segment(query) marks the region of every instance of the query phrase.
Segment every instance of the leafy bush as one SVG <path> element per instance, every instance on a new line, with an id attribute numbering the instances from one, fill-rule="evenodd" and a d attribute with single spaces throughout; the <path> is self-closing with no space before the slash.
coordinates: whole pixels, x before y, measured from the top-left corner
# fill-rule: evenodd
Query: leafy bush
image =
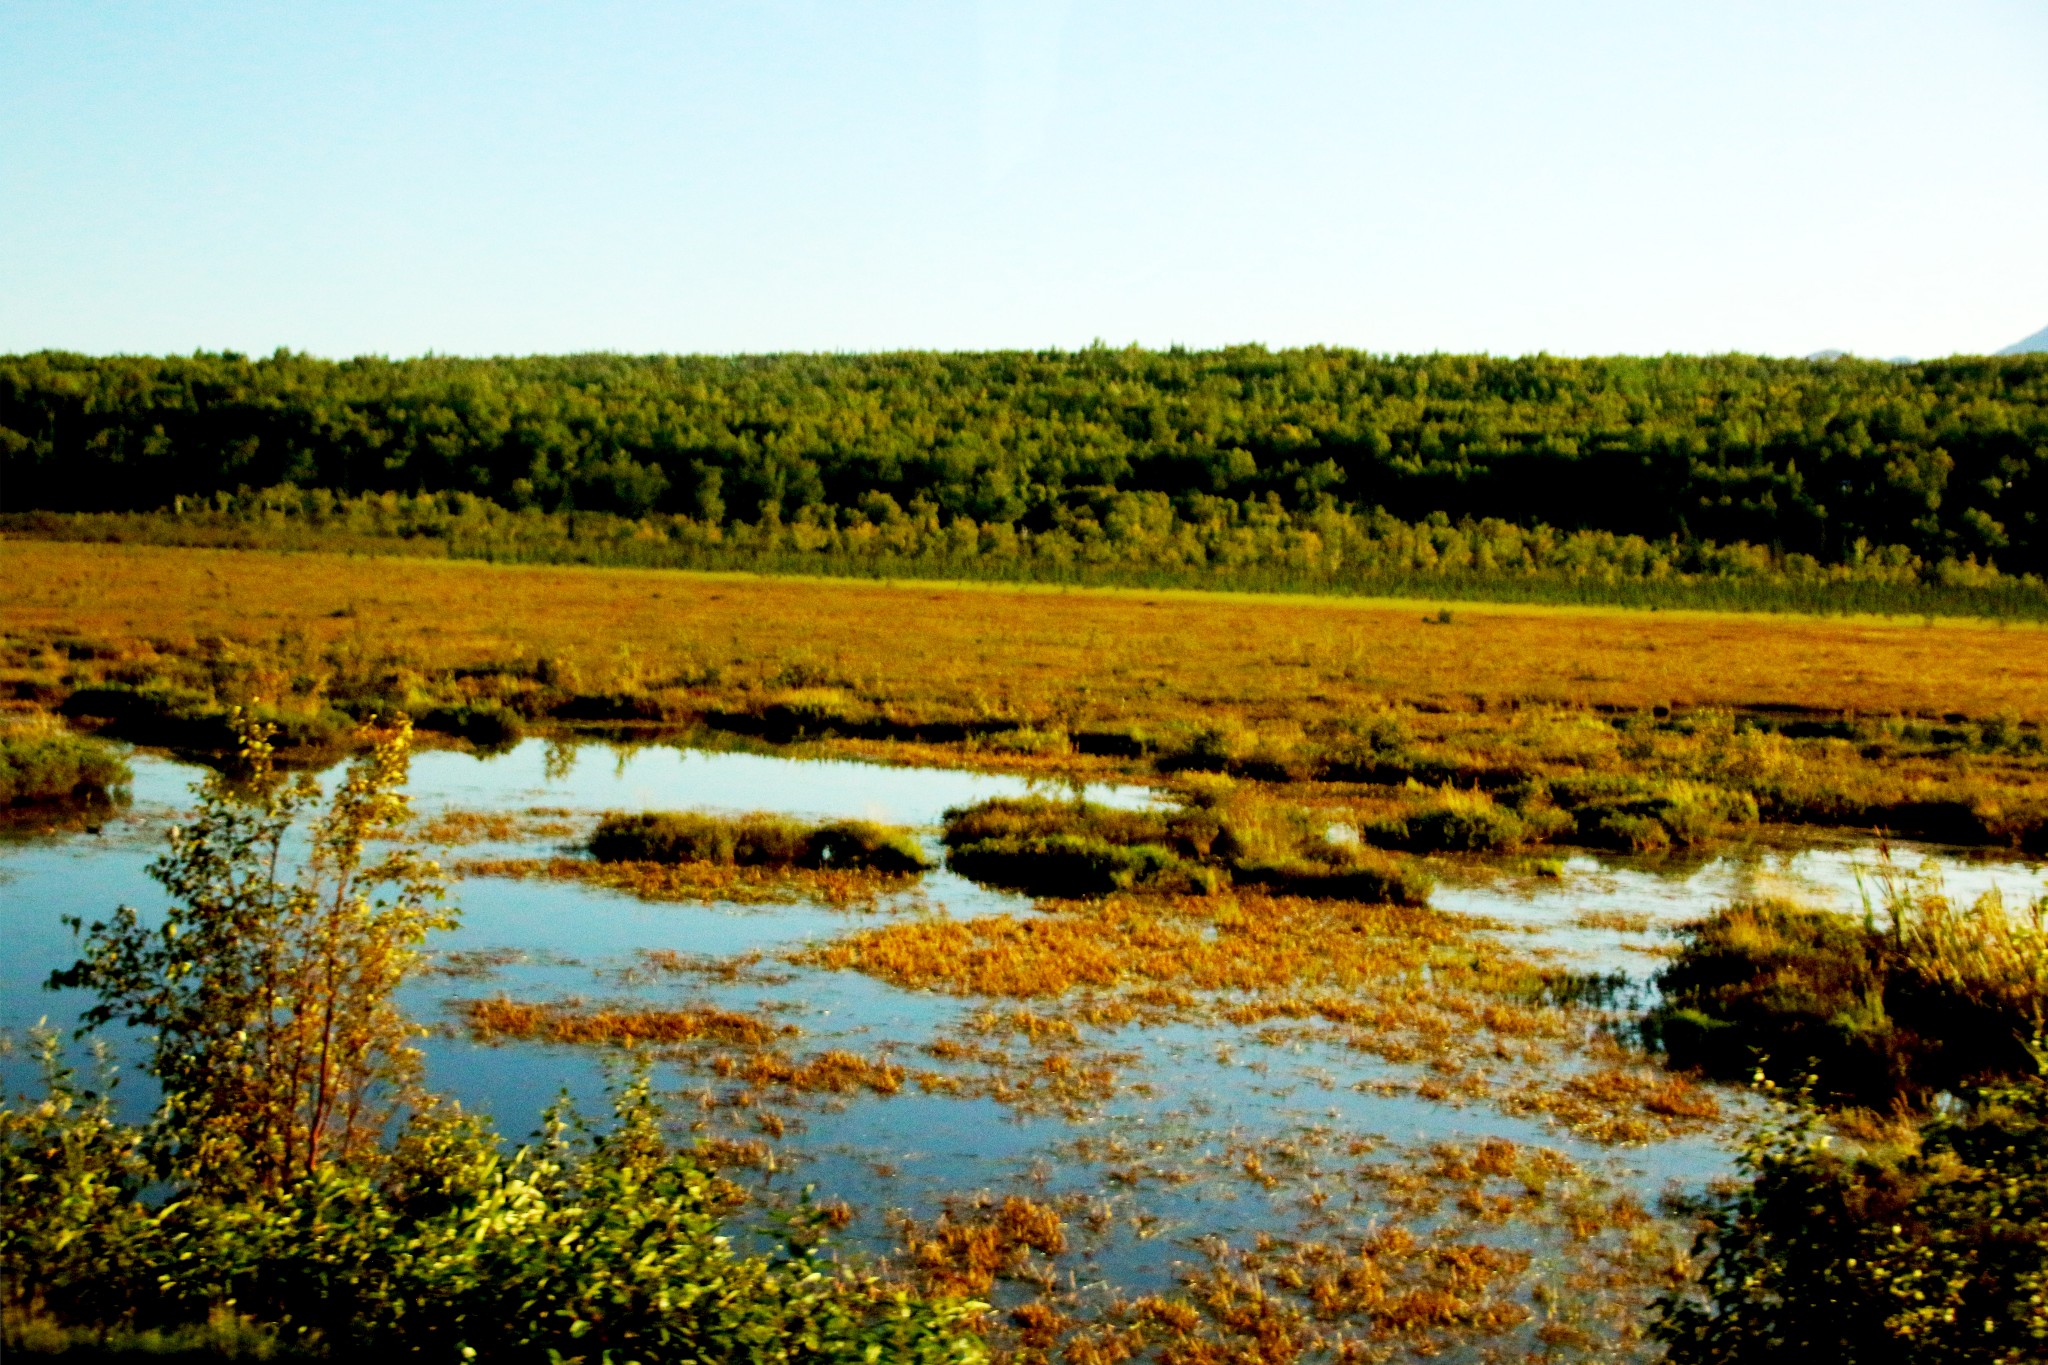
<path id="1" fill-rule="evenodd" d="M 0 1184 L 7 1198 L 0 1234 L 9 1351 L 186 1346 L 218 1357 L 235 1345 L 298 1355 L 532 1362 L 615 1360 L 733 1362 L 979 1362 L 986 1354 L 965 1325 L 978 1306 L 957 1300 L 920 1300 L 830 1264 L 801 1222 L 774 1253 L 738 1255 L 722 1229 L 729 1197 L 694 1159 L 668 1151 L 645 1080 L 622 1091 L 610 1131 L 593 1132 L 567 1110 L 551 1114 L 538 1142 L 508 1155 L 475 1119 L 416 1117 L 378 1165 L 324 1164 L 274 1190 L 232 1197 L 213 1190 L 152 1190 L 145 1134 L 112 1122 L 106 1100 L 89 1096 L 54 1065 L 46 1099 L 27 1108 L 0 1108 Z M 240 1331 L 194 1330 L 223 1316 Z"/>
<path id="2" fill-rule="evenodd" d="M 1528 840 L 1530 827 L 1517 813 L 1499 805 L 1486 793 L 1445 788 L 1421 807 L 1366 826 L 1361 832 L 1375 844 L 1421 852 L 1477 852 L 1513 849 Z"/>
<path id="3" fill-rule="evenodd" d="M 416 722 L 420 729 L 450 734 L 466 740 L 482 749 L 500 749 L 516 743 L 525 733 L 519 716 L 504 706 L 496 703 L 472 703 L 455 706 L 436 707 L 425 711 Z"/>
<path id="4" fill-rule="evenodd" d="M 74 801 L 105 801 L 120 797 L 132 775 L 127 763 L 103 744 L 59 731 L 45 732 L 0 732 L 0 807 Z"/>
<path id="5" fill-rule="evenodd" d="M 2048 1357 L 2048 1088 L 2038 1076 L 2021 1084 L 1972 1092 L 1958 1114 L 1936 1118 L 1904 1156 L 1848 1158 L 1830 1152 L 1809 1119 L 1766 1130 L 1742 1157 L 1750 1182 L 1712 1204 L 1703 1248 L 1711 1252 L 1698 1283 L 1662 1300 L 1655 1332 L 1666 1344 L 1672 1365 L 1889 1365 L 2019 1365 Z"/>
<path id="6" fill-rule="evenodd" d="M 840 821 L 814 825 L 768 813 L 752 813 L 732 818 L 684 811 L 605 815 L 590 840 L 590 851 L 601 861 L 704 862 L 742 866 L 862 868 L 891 873 L 912 873 L 926 871 L 932 864 L 909 831 L 865 821 Z"/>
<path id="7" fill-rule="evenodd" d="M 975 1303 L 917 1299 L 823 1261 L 814 1232 L 799 1223 L 772 1254 L 736 1254 L 722 1226 L 730 1197 L 697 1162 L 668 1151 L 645 1077 L 621 1094 L 613 1128 L 595 1133 L 564 1108 L 550 1114 L 538 1143 L 507 1157 L 483 1123 L 437 1109 L 415 1084 L 412 1025 L 393 1003 L 427 930 L 453 922 L 429 907 L 440 891 L 436 870 L 387 838 L 404 827 L 408 731 L 403 723 L 374 740 L 309 828 L 299 828 L 320 787 L 275 773 L 264 728 L 240 724 L 240 777 L 199 783 L 197 811 L 150 870 L 174 901 L 160 925 L 124 907 L 86 931 L 83 956 L 52 983 L 93 990 L 88 1026 L 118 1021 L 151 1035 L 147 1065 L 166 1101 L 146 1128 L 115 1123 L 106 1087 L 89 1094 L 61 1064 L 54 1032 L 42 1031 L 45 1096 L 19 1107 L 0 1102 L 0 1326 L 9 1352 L 93 1355 L 161 1350 L 197 1355 L 410 1356 L 454 1362 L 980 1362 L 987 1354 L 966 1326 Z"/>

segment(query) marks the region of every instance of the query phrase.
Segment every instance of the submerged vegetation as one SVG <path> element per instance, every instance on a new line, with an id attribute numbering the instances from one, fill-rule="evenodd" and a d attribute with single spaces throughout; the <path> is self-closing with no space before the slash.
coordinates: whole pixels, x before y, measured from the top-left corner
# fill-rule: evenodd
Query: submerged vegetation
<path id="1" fill-rule="evenodd" d="M 122 737 L 232 759 L 236 710 L 274 726 L 278 762 L 318 763 L 363 745 L 356 718 L 409 716 L 478 751 L 533 734 L 559 778 L 580 735 L 954 765 L 1064 782 L 1139 781 L 1159 799 L 1134 810 L 1078 799 L 999 799 L 949 811 L 940 843 L 953 870 L 1042 898 L 1029 912 L 946 914 L 924 834 L 864 823 L 625 810 L 591 824 L 560 809 L 446 814 L 426 836 L 446 842 L 581 839 L 589 856 L 488 856 L 458 873 L 572 879 L 657 899 L 857 905 L 878 913 L 778 944 L 759 915 L 737 957 L 659 949 L 524 1000 L 487 987 L 448 1018 L 472 1041 L 632 1049 L 687 1078 L 661 1113 L 697 1135 L 689 1155 L 662 1146 L 649 1093 L 630 1090 L 609 1133 L 558 1127 L 509 1156 L 483 1130 L 411 1103 L 403 1067 L 376 1063 L 351 1155 L 221 1189 L 176 1167 L 183 1129 L 122 1129 L 68 1080 L 49 1105 L 8 1111 L 10 1175 L 69 1161 L 96 1201 L 50 1218 L 46 1280 L 10 1280 L 9 1346 L 244 1339 L 281 1353 L 391 1344 L 401 1303 L 428 1342 L 487 1342 L 490 1358 L 757 1359 L 792 1331 L 815 1359 L 974 1359 L 970 1327 L 1016 1359 L 1208 1365 L 1437 1354 L 1640 1356 L 1651 1294 L 1674 1292 L 1664 1325 L 1676 1359 L 1755 1359 L 1765 1330 L 1835 1350 L 1832 1332 L 1890 1322 L 1875 1299 L 1803 1297 L 1806 1271 L 1868 1288 L 1860 1266 L 1935 1265 L 1928 1302 L 2023 1321 L 2038 1214 L 2010 1236 L 1992 1187 L 2029 1198 L 2041 1132 L 2028 1100 L 1957 1088 L 2027 1073 L 2048 977 L 2039 917 L 2019 907 L 1961 907 L 1901 877 L 1863 921 L 1759 900 L 1732 906 L 1684 934 L 1651 1029 L 1670 1066 L 1639 1048 L 1625 981 L 1520 950 L 1512 931 L 1427 906 L 1430 875 L 1457 886 L 1500 866 L 1560 872 L 1564 847 L 1593 847 L 1655 864 L 1724 840 L 1787 840 L 1789 825 L 1861 827 L 2027 852 L 2048 848 L 2048 658 L 2036 627 L 1660 614 L 793 581 L 10 542 L 0 552 L 22 590 L 0 606 L 0 704 Z M 1071 1117 L 1085 1190 L 1032 1170 L 1029 1188 L 952 1193 L 899 1216 L 822 1204 L 793 1236 L 740 1240 L 736 1183 L 809 1155 L 779 1143 L 851 1105 L 931 1106 L 948 1097 Z M 1683 1215 L 1517 1135 L 1398 1145 L 1351 1127 L 1339 1104 L 1390 1102 L 1547 1125 L 1567 1147 L 1726 1137 L 1749 1101 L 1705 1078 L 1749 1079 L 1758 1068 L 1792 1086 L 1808 1076 L 1859 1153 L 1755 1158 L 1756 1183 L 1704 1208 L 1712 1236 L 1689 1257 Z M 1232 1128 L 1203 1128 L 1206 1095 L 1160 1125 L 1103 1122 L 1177 1081 L 1128 1048 L 1160 1046 L 1187 1072 L 1215 1047 Z M 164 946 L 129 935 L 90 972 L 126 1018 L 174 1018 L 181 1004 L 119 971 Z M 1228 1181 L 1230 1238 L 1166 1220 L 1131 1191 Z M 281 1018 L 215 1036 L 265 1095 L 300 1026 Z M 912 1042 L 841 1005 L 905 989 L 943 1022 Z M 893 1249 L 875 1281 L 815 1251 L 814 1232 L 861 1220 L 855 1234 Z M 1196 1255 L 1132 1298 L 1107 1254 Z M 446 975 L 485 978 L 519 953 L 498 945 L 438 962 Z M 1634 910 L 1572 921 L 1659 952 Z M 1997 1360 L 1964 1334 L 1944 1320 L 1925 1329 L 1954 1360 Z M 1295 1091 L 1285 1130 L 1236 1126 L 1242 1113 Z M 289 899 L 316 944 L 331 879 Z M 262 887 L 202 879 L 211 906 Z M 1802 1198 L 1841 1214 L 1799 1229 Z M 280 1147 L 256 1128 L 226 1146 Z"/>

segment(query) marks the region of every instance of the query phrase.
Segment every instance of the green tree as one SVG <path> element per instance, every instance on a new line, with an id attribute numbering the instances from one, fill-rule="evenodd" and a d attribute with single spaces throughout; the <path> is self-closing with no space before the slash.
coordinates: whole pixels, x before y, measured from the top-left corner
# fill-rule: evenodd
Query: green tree
<path id="1" fill-rule="evenodd" d="M 398 842 L 373 852 L 373 842 L 401 832 L 410 815 L 401 788 L 408 769 L 410 727 L 403 721 L 385 730 L 348 769 L 333 799 L 299 842 L 293 829 L 321 797 L 310 775 L 283 776 L 273 766 L 269 729 L 241 722 L 241 763 L 203 782 L 193 819 L 171 831 L 169 850 L 150 867 L 174 903 L 154 927 L 130 906 L 87 928 L 74 916 L 67 921 L 85 934 L 81 958 L 52 977 L 52 986 L 89 989 L 100 998 L 83 1016 L 90 1027 L 118 1021 L 152 1034 L 149 1070 L 162 1084 L 167 1112 L 158 1137 L 170 1168 L 208 1180 L 273 1190 L 332 1161 L 351 1162 L 374 1150 L 397 1109 L 412 1097 L 419 1061 L 409 1041 L 418 1033 L 392 999 L 429 931 L 452 926 L 437 867 Z"/>

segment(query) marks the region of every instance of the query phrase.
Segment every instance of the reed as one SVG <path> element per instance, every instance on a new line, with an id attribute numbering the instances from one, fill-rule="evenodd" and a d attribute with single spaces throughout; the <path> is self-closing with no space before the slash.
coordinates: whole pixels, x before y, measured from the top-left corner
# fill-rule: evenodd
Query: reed
<path id="1" fill-rule="evenodd" d="M 1862 919 L 1776 901 L 1737 903 L 1687 928 L 1680 955 L 1659 977 L 1665 998 L 1645 1027 L 1674 1063 L 1740 1079 L 1760 1070 L 1780 1084 L 1797 1085 L 1810 1076 L 1824 1099 L 1879 1108 L 1920 1103 L 1938 1092 L 2033 1072 L 2048 1017 L 2048 902 L 2013 911 L 1994 892 L 1960 907 L 1931 876 L 1904 874 L 1885 860 Z"/>

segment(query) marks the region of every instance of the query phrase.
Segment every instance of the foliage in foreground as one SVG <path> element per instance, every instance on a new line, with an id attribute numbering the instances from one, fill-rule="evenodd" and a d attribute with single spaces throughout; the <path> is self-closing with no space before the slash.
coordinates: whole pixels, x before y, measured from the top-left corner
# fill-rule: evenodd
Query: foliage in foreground
<path id="1" fill-rule="evenodd" d="M 570 1114 L 552 1114 L 538 1141 L 505 1156 L 491 1132 L 472 1118 L 420 1116 L 378 1163 L 327 1163 L 252 1198 L 181 1186 L 167 1197 L 153 1189 L 147 1134 L 112 1121 L 108 1104 L 53 1064 L 46 1098 L 24 1108 L 0 1108 L 0 1175 L 7 1207 L 0 1228 L 9 1350 L 91 1350 L 96 1346 L 187 1341 L 220 1349 L 194 1326 L 230 1317 L 259 1350 L 352 1359 L 392 1352 L 430 1360 L 715 1362 L 978 1361 L 984 1354 L 965 1326 L 974 1304 L 923 1301 L 832 1266 L 802 1222 L 774 1253 L 744 1256 L 730 1247 L 722 1221 L 730 1199 L 694 1160 L 667 1150 L 645 1081 L 621 1092 L 614 1126 L 595 1133 Z"/>
<path id="2" fill-rule="evenodd" d="M 321 813 L 313 780 L 275 773 L 266 729 L 243 722 L 240 771 L 199 783 L 196 812 L 150 869 L 175 902 L 158 924 L 125 907 L 84 931 L 84 954 L 52 982 L 93 990 L 88 1027 L 118 1022 L 150 1031 L 146 1069 L 163 1087 L 164 1105 L 145 1127 L 115 1123 L 105 1089 L 89 1094 L 60 1063 L 55 1035 L 41 1038 L 48 1087 L 40 1101 L 0 1105 L 0 1300 L 9 1350 L 306 1354 L 338 1358 L 402 1352 L 439 1360 L 568 1361 L 976 1361 L 984 1352 L 966 1325 L 974 1304 L 916 1299 L 826 1265 L 804 1226 L 765 1256 L 735 1253 L 722 1227 L 731 1200 L 695 1162 L 667 1150 L 645 1082 L 624 1091 L 612 1130 L 593 1133 L 568 1114 L 551 1115 L 537 1144 L 506 1158 L 484 1124 L 445 1113 L 416 1086 L 415 1027 L 393 1004 L 427 931 L 453 921 L 435 908 L 440 878 L 402 842 L 409 730 L 378 732 Z"/>
<path id="3" fill-rule="evenodd" d="M 1965 1085 L 2030 1073 L 2031 1043 L 2048 1021 L 2048 902 L 2011 912 L 1994 893 L 1967 907 L 1955 905 L 1929 880 L 1890 876 L 1882 914 L 1859 919 L 1778 901 L 1738 902 L 1686 928 L 1680 954 L 1659 976 L 1664 999 L 1647 1024 L 1673 1064 L 1739 1080 L 1757 1071 L 1788 1085 L 1810 1074 L 1824 1099 L 1885 1109 Z"/>
<path id="4" fill-rule="evenodd" d="M 2048 1084 L 2038 1079 L 1971 1093 L 1961 1112 L 1933 1120 L 1911 1153 L 1849 1157 L 1829 1151 L 1810 1118 L 1765 1131 L 1743 1157 L 1751 1182 L 1710 1208 L 1709 1258 L 1699 1285 L 1664 1299 L 1656 1332 L 1668 1346 L 1671 1365 L 1857 1365 L 2019 1365 L 2048 1357 Z"/>

